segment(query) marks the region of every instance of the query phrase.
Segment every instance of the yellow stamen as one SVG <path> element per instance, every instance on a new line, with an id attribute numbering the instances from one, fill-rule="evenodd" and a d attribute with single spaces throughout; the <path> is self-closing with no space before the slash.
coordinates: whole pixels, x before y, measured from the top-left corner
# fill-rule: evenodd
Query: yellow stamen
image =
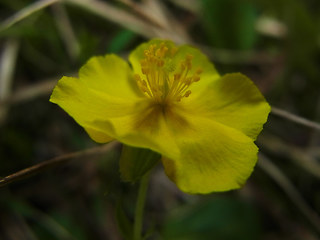
<path id="1" fill-rule="evenodd" d="M 202 72 L 202 68 L 198 68 L 196 71 L 192 71 L 192 64 L 193 56 L 189 54 L 178 64 L 179 67 L 172 66 L 172 59 L 179 50 L 175 47 L 170 46 L 163 42 L 157 45 L 155 44 L 150 45 L 144 52 L 144 57 L 140 62 L 142 75 L 135 74 L 134 77 L 140 90 L 148 97 L 157 103 L 164 104 L 175 102 L 180 102 L 182 98 L 187 98 L 191 94 L 190 85 L 200 80 L 200 76 Z"/>

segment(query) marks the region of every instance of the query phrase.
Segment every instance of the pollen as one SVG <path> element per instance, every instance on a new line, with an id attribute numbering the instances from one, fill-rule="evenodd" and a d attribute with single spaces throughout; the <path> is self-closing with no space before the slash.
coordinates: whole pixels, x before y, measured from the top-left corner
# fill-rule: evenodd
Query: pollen
<path id="1" fill-rule="evenodd" d="M 140 62 L 141 70 L 141 74 L 135 74 L 134 79 L 140 89 L 145 95 L 156 103 L 161 104 L 175 103 L 179 102 L 184 98 L 189 97 L 192 92 L 189 88 L 192 84 L 199 81 L 202 70 L 201 68 L 194 69 L 192 62 L 194 57 L 190 54 L 187 55 L 179 61 L 174 61 L 178 51 L 178 48 L 167 45 L 164 41 L 159 44 L 151 44 L 143 53 L 144 57 Z"/>

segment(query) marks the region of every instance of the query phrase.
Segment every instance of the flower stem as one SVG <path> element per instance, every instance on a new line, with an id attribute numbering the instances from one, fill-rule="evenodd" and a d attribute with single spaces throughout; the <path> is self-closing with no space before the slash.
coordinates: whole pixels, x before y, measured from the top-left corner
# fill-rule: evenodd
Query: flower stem
<path id="1" fill-rule="evenodd" d="M 134 223 L 133 236 L 133 240 L 141 240 L 142 238 L 142 234 L 143 216 L 144 208 L 146 197 L 148 187 L 149 177 L 150 173 L 148 172 L 141 178 L 140 183 L 137 201 L 136 204 L 135 214 Z"/>

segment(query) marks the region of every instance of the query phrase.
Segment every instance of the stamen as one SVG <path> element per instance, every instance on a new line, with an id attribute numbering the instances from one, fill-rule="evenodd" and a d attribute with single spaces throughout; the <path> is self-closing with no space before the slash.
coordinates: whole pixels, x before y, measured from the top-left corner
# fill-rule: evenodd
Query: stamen
<path id="1" fill-rule="evenodd" d="M 194 57 L 190 54 L 186 55 L 184 60 L 177 64 L 178 68 L 176 66 L 171 60 L 177 52 L 178 48 L 168 45 L 164 42 L 159 43 L 158 45 L 154 44 L 150 45 L 143 53 L 145 58 L 140 61 L 142 76 L 135 74 L 134 78 L 138 86 L 145 95 L 158 103 L 163 104 L 170 102 L 180 102 L 182 98 L 186 98 L 190 96 L 191 90 L 188 89 L 192 83 L 200 81 L 200 75 L 203 69 L 199 68 L 192 73 L 192 61 Z"/>

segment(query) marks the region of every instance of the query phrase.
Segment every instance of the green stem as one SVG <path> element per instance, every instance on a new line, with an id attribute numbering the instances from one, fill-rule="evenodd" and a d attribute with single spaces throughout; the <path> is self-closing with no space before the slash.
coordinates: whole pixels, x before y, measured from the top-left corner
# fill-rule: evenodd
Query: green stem
<path id="1" fill-rule="evenodd" d="M 141 178 L 140 183 L 137 201 L 136 204 L 135 214 L 134 223 L 133 236 L 133 240 L 141 240 L 142 238 L 142 234 L 143 216 L 144 208 L 146 197 L 148 187 L 149 177 L 150 173 L 148 172 Z"/>

